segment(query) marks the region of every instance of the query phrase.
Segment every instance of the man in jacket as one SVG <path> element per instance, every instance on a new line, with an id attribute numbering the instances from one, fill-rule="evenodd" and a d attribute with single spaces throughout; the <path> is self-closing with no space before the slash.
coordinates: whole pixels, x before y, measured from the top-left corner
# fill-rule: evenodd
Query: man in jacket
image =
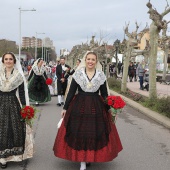
<path id="1" fill-rule="evenodd" d="M 67 80 L 69 76 L 69 74 L 71 67 L 69 65 L 65 64 L 65 58 L 63 57 L 61 58 L 60 59 L 60 63 L 56 68 L 57 83 L 58 97 L 58 101 L 57 105 L 59 106 L 64 105 L 64 97 L 67 86 Z"/>

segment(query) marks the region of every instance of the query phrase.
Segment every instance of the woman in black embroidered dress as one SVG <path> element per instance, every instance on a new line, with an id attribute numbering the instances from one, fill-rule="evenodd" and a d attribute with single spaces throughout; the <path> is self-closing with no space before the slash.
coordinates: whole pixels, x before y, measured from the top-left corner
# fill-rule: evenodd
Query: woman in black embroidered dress
<path id="1" fill-rule="evenodd" d="M 26 90 L 26 83 L 21 66 L 19 62 L 15 57 L 14 53 L 8 52 L 10 53 L 5 53 L 2 57 L 2 61 L 0 61 L 0 117 L 0 158 L 1 168 L 7 168 L 7 162 L 12 161 L 21 161 L 24 159 L 31 158 L 33 155 L 33 150 L 32 131 L 30 127 L 23 122 L 20 113 L 21 105 L 29 105 L 28 94 Z M 19 95 L 17 98 L 17 91 Z M 18 99 L 19 96 L 19 101 Z"/>
<path id="2" fill-rule="evenodd" d="M 122 146 L 115 126 L 111 120 L 110 110 L 109 106 L 105 104 L 104 100 L 108 96 L 108 92 L 106 80 L 106 76 L 104 74 L 101 70 L 99 62 L 97 62 L 97 55 L 93 52 L 87 52 L 84 58 L 79 66 L 73 75 L 72 81 L 70 87 L 62 113 L 63 121 L 57 135 L 53 148 L 55 156 L 61 158 L 73 161 L 81 162 L 80 170 L 86 170 L 86 162 L 105 162 L 113 160 L 118 154 L 122 150 Z M 78 88 L 78 94 L 76 95 L 74 94 Z M 100 90 L 101 95 L 98 94 Z"/>
<path id="3" fill-rule="evenodd" d="M 46 74 L 46 69 L 43 65 L 43 60 L 39 58 L 34 63 L 30 72 L 30 74 L 28 78 L 28 87 L 30 102 L 35 102 L 36 105 L 40 104 L 38 103 L 42 103 L 46 102 L 51 101 L 51 97 L 49 89 L 47 84 L 46 83 L 46 79 L 48 78 Z"/>

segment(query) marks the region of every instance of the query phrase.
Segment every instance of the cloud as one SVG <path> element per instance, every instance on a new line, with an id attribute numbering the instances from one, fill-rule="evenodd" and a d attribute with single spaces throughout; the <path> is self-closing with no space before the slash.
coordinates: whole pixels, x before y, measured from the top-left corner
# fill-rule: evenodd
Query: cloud
<path id="1" fill-rule="evenodd" d="M 123 27 L 125 27 L 125 21 L 126 23 L 130 22 L 129 29 L 130 32 L 135 29 L 135 21 L 141 24 L 139 30 L 142 30 L 145 26 L 147 21 L 150 25 L 151 21 L 147 13 L 149 9 L 145 6 L 148 0 L 139 0 L 141 1 L 133 0 L 118 0 L 107 0 L 103 1 L 95 0 L 38 0 L 31 0 L 27 1 L 23 0 L 6 0 L 1 2 L 0 18 L 1 24 L 0 38 L 4 38 L 16 41 L 18 44 L 19 40 L 19 6 L 23 9 L 30 9 L 35 8 L 37 12 L 22 12 L 21 17 L 22 21 L 21 22 L 22 36 L 35 36 L 36 32 L 45 33 L 45 35 L 38 35 L 39 38 L 50 37 L 53 41 L 56 48 L 58 55 L 60 48 L 68 48 L 70 51 L 73 45 L 79 44 L 83 41 L 87 41 L 87 39 L 90 39 L 92 35 L 96 35 L 97 38 L 100 38 L 100 31 L 106 32 L 104 33 L 109 35 L 110 39 L 109 42 L 112 43 L 117 39 L 123 39 L 124 36 Z M 157 10 L 162 13 L 166 5 L 166 1 L 159 1 L 153 0 L 152 3 Z"/>

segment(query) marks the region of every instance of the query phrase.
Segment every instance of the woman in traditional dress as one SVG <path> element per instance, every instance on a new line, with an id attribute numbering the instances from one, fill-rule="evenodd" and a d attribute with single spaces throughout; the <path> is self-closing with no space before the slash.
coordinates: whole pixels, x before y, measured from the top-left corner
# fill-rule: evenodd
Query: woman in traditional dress
<path id="1" fill-rule="evenodd" d="M 43 60 L 39 58 L 39 59 L 36 60 L 33 65 L 28 78 L 28 86 L 29 98 L 31 102 L 35 102 L 36 105 L 39 105 L 39 103 L 43 103 L 46 102 L 51 101 L 51 97 L 49 89 L 47 84 L 46 83 L 46 79 L 48 78 L 46 74 L 46 69 L 43 65 Z"/>
<path id="2" fill-rule="evenodd" d="M 122 149 L 121 142 L 115 125 L 111 119 L 111 112 L 109 107 L 104 101 L 108 95 L 108 90 L 107 86 L 106 77 L 101 70 L 101 65 L 97 60 L 97 55 L 93 52 L 87 52 L 81 63 L 74 73 L 72 77 L 72 81 L 70 87 L 62 113 L 63 121 L 58 131 L 54 145 L 53 150 L 56 157 L 62 158 L 67 160 L 81 162 L 80 166 L 80 170 L 85 170 L 87 162 L 105 162 L 112 161 L 118 154 Z M 78 94 L 76 95 L 74 94 L 78 88 Z"/>
<path id="3" fill-rule="evenodd" d="M 0 119 L 0 158 L 1 168 L 7 168 L 7 162 L 14 161 L 18 162 L 33 156 L 33 140 L 32 131 L 29 125 L 28 125 L 23 121 L 20 113 L 21 105 L 25 105 L 29 106 L 28 91 L 26 81 L 20 63 L 16 58 L 14 54 L 10 52 L 3 54 L 0 63 Z"/>

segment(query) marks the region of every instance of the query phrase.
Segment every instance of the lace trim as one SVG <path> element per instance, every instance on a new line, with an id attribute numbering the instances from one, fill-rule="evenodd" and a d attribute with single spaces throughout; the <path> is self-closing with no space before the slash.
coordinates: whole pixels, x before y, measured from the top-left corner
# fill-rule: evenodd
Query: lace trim
<path id="1" fill-rule="evenodd" d="M 96 70 L 96 73 L 94 77 L 90 80 L 88 79 L 86 74 L 85 72 L 85 68 L 82 68 L 78 70 L 74 73 L 73 77 L 78 84 L 79 84 L 83 91 L 88 92 L 96 92 L 103 83 L 104 85 L 105 80 L 106 82 L 106 77 L 102 71 L 98 70 Z"/>
<path id="2" fill-rule="evenodd" d="M 44 66 L 41 66 L 39 70 L 38 66 L 34 66 L 33 69 L 34 73 L 37 75 L 43 75 L 46 70 Z"/>
<path id="3" fill-rule="evenodd" d="M 9 92 L 15 89 L 20 85 L 23 83 L 23 78 L 21 74 L 20 74 L 18 70 L 14 69 L 14 70 L 9 79 L 6 79 L 5 74 L 5 70 L 3 70 L 5 69 L 1 70 L 0 75 L 0 91 L 7 92 Z"/>

